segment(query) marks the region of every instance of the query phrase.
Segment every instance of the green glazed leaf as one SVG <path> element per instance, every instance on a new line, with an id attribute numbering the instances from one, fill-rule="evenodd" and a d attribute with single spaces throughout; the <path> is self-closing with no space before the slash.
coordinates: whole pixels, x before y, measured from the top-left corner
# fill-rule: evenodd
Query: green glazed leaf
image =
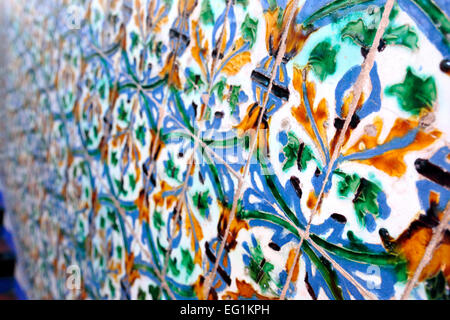
<path id="1" fill-rule="evenodd" d="M 363 20 L 361 18 L 357 20 L 349 22 L 342 30 L 341 33 L 342 39 L 349 38 L 355 43 L 360 46 L 367 48 L 371 46 L 373 42 L 376 32 L 376 28 L 371 28 L 367 27 Z"/>
<path id="2" fill-rule="evenodd" d="M 136 138 L 140 141 L 143 146 L 145 145 L 145 127 L 143 124 L 137 127 L 135 134 L 136 132 Z"/>
<path id="3" fill-rule="evenodd" d="M 203 24 L 208 25 L 208 24 L 213 25 L 215 20 L 214 18 L 214 14 L 209 0 L 203 0 L 201 7 L 200 19 Z"/>
<path id="4" fill-rule="evenodd" d="M 239 95 L 241 86 L 232 86 L 229 98 L 229 104 L 231 108 L 231 113 L 235 113 L 234 112 L 236 109 L 237 104 L 238 106 L 239 100 Z"/>
<path id="5" fill-rule="evenodd" d="M 401 108 L 402 109 L 414 115 L 419 115 L 423 109 L 431 110 L 437 97 L 437 91 L 435 81 L 432 76 L 424 77 L 419 76 L 414 73 L 411 67 L 407 67 L 406 75 L 402 83 L 395 84 L 386 88 L 386 94 L 397 97 L 398 102 Z"/>
<path id="6" fill-rule="evenodd" d="M 390 27 L 385 33 L 384 37 L 383 37 L 387 44 L 399 45 L 404 46 L 410 49 L 414 49 L 418 48 L 418 36 L 415 32 L 411 27 L 406 25 L 395 27 Z"/>
<path id="7" fill-rule="evenodd" d="M 364 216 L 370 213 L 376 217 L 379 213 L 378 199 L 377 199 L 381 189 L 378 185 L 364 178 L 360 178 L 357 174 L 348 175 L 341 172 L 337 172 L 335 173 L 343 178 L 337 184 L 338 190 L 338 194 L 343 197 L 347 197 L 351 194 L 354 194 L 352 201 L 359 224 L 365 226 Z"/>
<path id="8" fill-rule="evenodd" d="M 245 8 L 248 6 L 248 0 L 236 0 L 236 4 L 240 4 L 241 5 Z"/>
<path id="9" fill-rule="evenodd" d="M 300 143 L 298 139 L 292 131 L 288 133 L 288 141 L 284 148 L 283 147 L 283 152 L 286 158 L 286 160 L 283 166 L 282 171 L 286 171 L 292 167 L 293 167 L 297 159 L 297 156 L 300 145 Z"/>
<path id="10" fill-rule="evenodd" d="M 312 51 L 309 58 L 308 62 L 316 76 L 321 80 L 319 81 L 324 81 L 328 76 L 334 74 L 336 70 L 336 56 L 339 49 L 339 46 L 332 47 L 331 43 L 328 41 L 323 41 L 316 45 Z"/>
<path id="11" fill-rule="evenodd" d="M 253 46 L 256 40 L 257 30 L 258 21 L 257 19 L 253 19 L 247 14 L 241 26 L 241 30 L 243 38 L 248 41 L 249 41 L 250 45 L 250 49 Z"/>
<path id="12" fill-rule="evenodd" d="M 212 90 L 213 91 L 217 90 L 217 95 L 220 101 L 223 101 L 223 94 L 226 84 L 226 78 L 222 77 L 213 87 Z"/>
<path id="13" fill-rule="evenodd" d="M 186 272 L 189 277 L 192 273 L 195 267 L 194 261 L 188 250 L 182 249 L 181 248 L 182 258 L 181 265 L 185 268 Z"/>
<path id="14" fill-rule="evenodd" d="M 209 206 L 208 204 L 209 194 L 209 190 L 205 190 L 207 191 L 200 193 L 201 192 L 197 192 L 193 197 L 193 200 L 194 204 L 198 209 L 200 213 L 204 218 L 207 210 Z"/>
<path id="15" fill-rule="evenodd" d="M 162 216 L 160 212 L 155 210 L 153 216 L 153 224 L 155 228 L 159 231 L 165 224 L 163 218 L 162 220 Z"/>
<path id="16" fill-rule="evenodd" d="M 264 255 L 260 246 L 258 242 L 257 246 L 249 250 L 251 254 L 249 265 L 248 267 L 250 276 L 254 281 L 258 283 L 262 291 L 265 292 L 270 288 L 270 283 L 272 280 L 270 273 L 274 270 L 274 265 L 267 261 L 264 257 Z"/>
<path id="17" fill-rule="evenodd" d="M 175 164 L 172 154 L 169 154 L 169 158 L 166 162 L 165 171 L 168 176 L 173 179 L 177 180 L 178 178 L 178 174 L 180 169 Z"/>

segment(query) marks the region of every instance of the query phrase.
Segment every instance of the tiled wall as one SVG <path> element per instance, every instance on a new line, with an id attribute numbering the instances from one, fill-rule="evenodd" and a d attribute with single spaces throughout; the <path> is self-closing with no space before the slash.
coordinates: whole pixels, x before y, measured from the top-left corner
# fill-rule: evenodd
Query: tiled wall
<path id="1" fill-rule="evenodd" d="M 449 167 L 450 73 L 450 6 L 447 0 L 408 0 L 389 1 L 346 0 L 119 0 L 33 1 L 5 2 L 4 33 L 1 104 L 1 172 L 8 214 L 13 225 L 27 294 L 32 298 L 121 299 L 441 299 L 450 297 Z"/>

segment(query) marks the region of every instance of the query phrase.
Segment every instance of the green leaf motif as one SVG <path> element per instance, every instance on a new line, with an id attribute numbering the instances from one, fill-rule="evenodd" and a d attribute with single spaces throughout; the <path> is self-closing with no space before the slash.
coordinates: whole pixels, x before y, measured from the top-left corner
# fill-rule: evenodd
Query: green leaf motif
<path id="1" fill-rule="evenodd" d="M 193 73 L 190 69 L 187 69 L 187 75 L 185 88 L 185 92 L 188 94 L 192 92 L 193 91 L 198 91 L 204 84 L 199 74 L 197 74 Z"/>
<path id="2" fill-rule="evenodd" d="M 297 163 L 299 171 L 303 171 L 307 168 L 307 163 L 314 158 L 311 148 L 303 143 L 301 143 L 293 131 L 289 131 L 288 134 L 288 143 L 284 146 L 283 151 L 286 159 L 282 169 L 285 173 L 287 171 Z"/>
<path id="3" fill-rule="evenodd" d="M 205 217 L 206 211 L 207 210 L 209 206 L 208 204 L 209 194 L 209 190 L 206 190 L 206 191 L 202 193 L 198 192 L 193 196 L 193 200 L 194 204 L 198 209 L 201 215 L 201 216 Z"/>
<path id="4" fill-rule="evenodd" d="M 123 180 L 115 179 L 114 180 L 114 181 L 118 190 L 119 195 L 122 194 L 125 196 L 126 196 L 128 192 L 124 189 L 124 185 Z"/>
<path id="5" fill-rule="evenodd" d="M 313 152 L 309 146 L 303 144 L 303 149 L 299 160 L 297 155 L 298 166 L 300 171 L 302 171 L 306 170 L 307 164 L 309 161 L 314 159 L 314 157 Z"/>
<path id="6" fill-rule="evenodd" d="M 328 76 L 334 74 L 336 70 L 336 56 L 340 46 L 332 46 L 330 41 L 325 40 L 316 45 L 313 49 L 310 55 L 308 62 L 316 76 L 321 80 L 319 81 L 324 81 Z"/>
<path id="7" fill-rule="evenodd" d="M 106 86 L 105 81 L 102 81 L 100 85 L 99 86 L 98 91 L 101 99 L 104 100 L 106 97 L 105 93 L 106 91 Z"/>
<path id="8" fill-rule="evenodd" d="M 259 242 L 254 248 L 250 249 L 251 256 L 249 266 L 249 272 L 250 276 L 254 281 L 258 283 L 262 291 L 265 292 L 270 288 L 270 283 L 272 280 L 270 273 L 274 270 L 274 265 L 267 261 L 264 257 L 264 255 L 260 246 Z"/>
<path id="9" fill-rule="evenodd" d="M 202 23 L 206 25 L 209 24 L 213 25 L 215 20 L 214 18 L 214 14 L 209 0 L 203 0 L 201 8 L 200 19 Z"/>
<path id="10" fill-rule="evenodd" d="M 116 166 L 118 164 L 117 151 L 113 151 L 111 154 L 111 163 L 114 165 L 112 166 Z"/>
<path id="11" fill-rule="evenodd" d="M 108 286 L 111 293 L 111 296 L 114 297 L 115 297 L 116 290 L 113 284 L 111 279 L 109 279 L 108 282 Z"/>
<path id="12" fill-rule="evenodd" d="M 411 67 L 407 67 L 406 75 L 403 82 L 387 87 L 385 93 L 391 96 L 396 96 L 401 109 L 410 113 L 413 115 L 419 115 L 423 109 L 431 110 L 437 97 L 437 91 L 435 81 L 432 76 L 426 77 L 420 77 L 414 73 Z"/>
<path id="13" fill-rule="evenodd" d="M 107 217 L 108 219 L 111 223 L 114 230 L 118 232 L 119 231 L 119 227 L 116 221 L 116 215 L 114 211 L 107 210 Z"/>
<path id="14" fill-rule="evenodd" d="M 344 174 L 346 173 L 336 172 L 336 174 L 340 176 L 344 179 L 338 182 L 338 194 L 343 197 L 347 197 L 350 193 L 355 193 L 359 185 L 360 179 L 356 174 L 350 175 Z"/>
<path id="15" fill-rule="evenodd" d="M 138 297 L 137 295 L 138 300 L 146 300 L 146 292 L 140 288 L 138 290 Z"/>
<path id="16" fill-rule="evenodd" d="M 404 46 L 411 49 L 415 49 L 418 48 L 418 36 L 414 30 L 409 26 L 403 25 L 396 27 L 389 27 L 386 31 L 383 38 L 387 44 L 398 45 Z"/>
<path id="17" fill-rule="evenodd" d="M 125 108 L 123 100 L 122 100 L 120 105 L 119 106 L 119 111 L 118 109 L 119 114 L 118 116 L 119 120 L 126 122 L 128 117 L 128 113 L 125 109 Z"/>
<path id="18" fill-rule="evenodd" d="M 189 276 L 193 273 L 195 266 L 193 259 L 188 250 L 182 249 L 181 248 L 182 258 L 181 264 L 185 269 L 186 271 L 188 276 Z"/>
<path id="19" fill-rule="evenodd" d="M 169 158 L 166 162 L 165 171 L 168 176 L 176 180 L 178 179 L 179 167 L 176 166 L 174 161 L 173 158 L 172 154 L 169 154 Z"/>
<path id="20" fill-rule="evenodd" d="M 106 222 L 105 218 L 104 217 L 100 217 L 100 228 L 103 229 L 105 228 Z"/>
<path id="21" fill-rule="evenodd" d="M 229 98 L 229 104 L 231 109 L 231 113 L 234 113 L 239 102 L 239 98 L 240 90 L 241 86 L 232 86 Z"/>
<path id="22" fill-rule="evenodd" d="M 70 108 L 74 101 L 74 97 L 72 92 L 68 92 L 68 94 L 64 96 L 63 97 L 63 101 L 62 99 L 63 104 L 63 108 L 66 109 Z"/>
<path id="23" fill-rule="evenodd" d="M 173 275 L 175 276 L 179 276 L 180 272 L 180 271 L 177 267 L 177 259 L 175 258 L 171 258 L 169 255 L 168 264 L 168 268 Z M 162 246 L 158 238 L 157 241 L 157 247 L 160 253 L 165 256 L 167 252 L 167 249 Z"/>
<path id="24" fill-rule="evenodd" d="M 283 147 L 283 152 L 286 158 L 286 160 L 283 166 L 282 171 L 286 171 L 295 165 L 299 148 L 300 147 L 300 143 L 298 139 L 295 134 L 291 131 L 288 134 L 288 141 L 284 148 Z"/>
<path id="25" fill-rule="evenodd" d="M 143 125 L 139 125 L 135 132 L 136 134 L 136 138 L 140 141 L 143 146 L 145 146 L 145 126 L 142 124 Z"/>
<path id="26" fill-rule="evenodd" d="M 152 300 L 158 300 L 160 293 L 160 288 L 158 286 L 150 285 L 148 287 L 148 291 L 150 294 L 152 298 Z"/>
<path id="27" fill-rule="evenodd" d="M 162 218 L 162 216 L 160 212 L 155 210 L 153 216 L 153 224 L 155 228 L 159 231 L 160 231 L 161 227 L 163 227 L 165 224 Z"/>
<path id="28" fill-rule="evenodd" d="M 90 131 L 86 129 L 84 131 L 86 138 L 86 143 L 88 146 L 92 145 L 93 142 L 90 136 Z"/>
<path id="29" fill-rule="evenodd" d="M 149 51 L 152 56 L 156 56 L 159 60 L 161 57 L 161 56 L 163 48 L 163 42 L 161 41 L 157 41 L 155 42 L 154 36 L 148 43 L 148 47 Z"/>
<path id="30" fill-rule="evenodd" d="M 136 33 L 132 31 L 130 35 L 131 37 L 131 51 L 138 45 L 139 41 L 139 35 Z"/>
<path id="31" fill-rule="evenodd" d="M 247 14 L 241 26 L 241 30 L 243 38 L 248 41 L 249 41 L 250 45 L 250 49 L 253 46 L 256 40 L 257 30 L 258 21 L 257 19 L 253 19 Z"/>
<path id="32" fill-rule="evenodd" d="M 217 91 L 217 95 L 220 101 L 222 102 L 223 100 L 223 94 L 226 84 L 226 78 L 223 77 L 213 86 L 212 91 Z"/>
<path id="33" fill-rule="evenodd" d="M 376 32 L 376 28 L 372 27 L 368 28 L 361 18 L 357 20 L 349 22 L 346 26 L 342 29 L 341 34 L 342 39 L 348 38 L 358 45 L 367 48 L 371 46 L 373 42 Z"/>
<path id="34" fill-rule="evenodd" d="M 248 6 L 248 0 L 236 0 L 236 4 L 240 4 L 241 5 L 245 8 Z"/>
<path id="35" fill-rule="evenodd" d="M 371 214 L 377 217 L 379 213 L 378 199 L 378 195 L 381 191 L 380 187 L 374 183 L 364 178 L 361 178 L 355 174 L 350 175 L 340 172 L 335 173 L 343 178 L 343 179 L 338 182 L 338 194 L 343 197 L 346 197 L 351 194 L 355 194 L 352 200 L 356 215 L 361 226 L 365 226 L 365 215 Z"/>
<path id="36" fill-rule="evenodd" d="M 130 186 L 132 189 L 134 191 L 136 187 L 136 183 L 135 176 L 133 174 L 129 174 L 129 182 Z"/>
<path id="37" fill-rule="evenodd" d="M 361 18 L 355 21 L 351 21 L 342 29 L 341 34 L 342 39 L 348 38 L 358 45 L 365 48 L 369 48 L 372 46 L 379 23 L 383 9 L 372 15 L 372 22 L 367 23 Z M 383 35 L 383 39 L 387 45 L 398 45 L 406 47 L 410 49 L 416 49 L 418 46 L 418 36 L 412 27 L 405 25 L 395 26 L 392 21 L 396 18 L 398 11 L 397 5 L 395 6 L 390 15 L 390 23 Z"/>
<path id="38" fill-rule="evenodd" d="M 179 276 L 180 272 L 180 271 L 177 267 L 176 257 L 175 259 L 173 259 L 169 258 L 169 260 L 168 265 L 169 269 L 174 276 Z"/>
<path id="39" fill-rule="evenodd" d="M 360 184 L 353 200 L 355 210 L 360 223 L 364 226 L 364 216 L 369 213 L 375 215 L 373 216 L 378 216 L 379 210 L 377 198 L 378 194 L 381 190 L 376 184 L 365 179 L 361 177 Z"/>

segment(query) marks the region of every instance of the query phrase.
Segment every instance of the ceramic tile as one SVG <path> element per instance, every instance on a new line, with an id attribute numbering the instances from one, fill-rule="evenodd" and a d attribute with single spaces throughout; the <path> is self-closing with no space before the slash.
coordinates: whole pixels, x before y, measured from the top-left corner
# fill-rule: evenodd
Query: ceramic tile
<path id="1" fill-rule="evenodd" d="M 8 121 L 2 125 L 2 178 L 9 211 L 16 235 L 30 298 L 132 299 L 448 299 L 450 293 L 449 174 L 449 91 L 450 84 L 449 7 L 445 0 L 355 1 L 310 0 L 90 0 L 67 2 L 14 1 L 7 9 L 9 49 L 2 114 Z M 438 236 L 443 237 L 434 249 L 430 245 Z M 423 269 L 419 263 L 429 258 Z"/>

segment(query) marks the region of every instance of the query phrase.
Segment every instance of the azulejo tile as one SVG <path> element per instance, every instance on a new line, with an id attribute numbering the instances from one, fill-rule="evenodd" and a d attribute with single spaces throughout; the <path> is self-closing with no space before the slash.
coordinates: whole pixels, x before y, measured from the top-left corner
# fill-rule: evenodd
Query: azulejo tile
<path id="1" fill-rule="evenodd" d="M 55 1 L 15 1 L 5 10 L 10 48 L 6 68 L 3 104 L 2 177 L 9 213 L 16 235 L 29 296 L 38 298 L 129 299 L 448 299 L 450 295 L 449 172 L 450 67 L 449 8 L 446 0 L 352 1 L 327 0 L 81 0 L 69 5 Z"/>

